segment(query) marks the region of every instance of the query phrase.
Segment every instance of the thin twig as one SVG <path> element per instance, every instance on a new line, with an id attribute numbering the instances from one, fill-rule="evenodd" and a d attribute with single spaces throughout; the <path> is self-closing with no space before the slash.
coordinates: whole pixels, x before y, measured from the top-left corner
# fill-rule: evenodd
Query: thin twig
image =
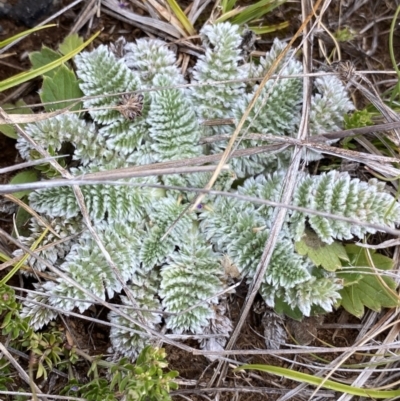
<path id="1" fill-rule="evenodd" d="M 81 180 L 67 180 L 62 181 L 62 185 L 123 185 L 137 187 L 162 188 L 165 189 L 202 193 L 214 196 L 222 196 L 235 198 L 240 200 L 257 204 L 262 204 L 278 208 L 302 212 L 303 213 L 343 221 L 351 224 L 369 228 L 396 236 L 400 236 L 400 230 L 377 224 L 374 223 L 364 222 L 360 220 L 313 209 L 293 205 L 282 202 L 277 202 L 259 198 L 228 192 L 212 190 L 207 190 L 203 188 L 197 188 L 166 185 L 158 184 L 136 183 L 123 182 L 103 180 L 91 180 L 83 183 Z M 30 184 L 22 184 L 26 186 Z"/>
<path id="2" fill-rule="evenodd" d="M 87 399 L 85 398 L 74 397 L 68 396 L 64 396 L 39 393 L 41 394 L 37 394 L 37 397 L 41 399 L 46 400 L 47 398 L 52 399 L 58 400 L 75 401 L 87 401 Z M 20 397 L 24 396 L 28 397 L 32 397 L 34 393 L 25 392 L 5 391 L 0 391 L 0 394 Z"/>
<path id="3" fill-rule="evenodd" d="M 17 371 L 22 380 L 24 380 L 31 388 L 33 393 L 33 397 L 38 396 L 42 393 L 42 392 L 38 386 L 32 381 L 30 379 L 27 373 L 26 372 L 19 364 L 3 344 L 0 341 L 0 351 L 10 362 Z M 45 399 L 46 399 L 44 395 L 43 397 Z"/>
<path id="4" fill-rule="evenodd" d="M 286 209 L 280 209 L 275 217 L 262 255 L 242 309 L 239 320 L 226 346 L 226 350 L 232 349 L 239 335 L 262 282 L 264 278 L 283 224 L 286 216 Z M 220 163 L 225 162 L 229 156 L 230 151 L 239 132 L 247 119 L 252 108 L 261 92 L 262 88 L 270 78 L 281 61 L 299 35 L 304 31 L 303 43 L 307 42 L 308 25 L 314 15 L 314 11 L 302 16 L 304 20 L 300 27 L 289 43 L 285 48 L 267 73 L 242 117 L 228 145 Z M 290 166 L 287 172 L 283 190 L 282 199 L 282 203 L 290 203 L 293 191 L 296 184 L 296 177 L 298 172 L 301 159 L 301 149 L 299 152 L 296 147 Z M 304 79 L 303 92 L 303 112 L 298 135 L 299 139 L 305 139 L 308 133 L 308 117 L 311 94 L 311 87 L 308 80 Z M 226 363 L 220 361 L 209 383 L 211 387 L 216 379 L 218 387 L 226 376 L 227 368 Z M 210 190 L 218 175 L 218 169 L 206 188 Z M 315 10 L 321 5 L 322 0 L 318 0 L 315 6 Z M 305 71 L 308 72 L 307 60 L 304 64 Z M 195 206 L 202 198 L 198 197 L 194 204 Z"/>
<path id="5" fill-rule="evenodd" d="M 142 16 L 134 13 L 126 9 L 120 8 L 117 0 L 102 0 L 102 5 L 108 8 L 110 10 L 104 10 L 108 14 L 119 17 L 123 17 L 125 21 L 139 27 L 144 30 L 149 30 L 158 33 L 158 36 L 160 36 L 160 31 L 169 36 L 175 38 L 179 38 L 182 36 L 178 30 L 173 25 L 163 21 L 153 18 Z"/>
<path id="6" fill-rule="evenodd" d="M 266 395 L 273 394 L 280 394 L 290 391 L 286 389 L 280 389 L 268 387 L 253 387 L 235 386 L 233 387 L 218 387 L 199 389 L 184 389 L 170 392 L 170 395 L 173 396 L 183 394 L 187 394 L 194 395 L 204 393 L 230 393 L 234 392 L 246 394 L 247 393 L 257 393 Z M 318 394 L 328 398 L 332 398 L 336 397 L 335 392 L 323 391 Z M 308 396 L 312 394 L 312 391 L 306 389 L 298 393 L 300 395 Z"/>
<path id="7" fill-rule="evenodd" d="M 64 157 L 68 155 L 56 155 L 58 156 L 53 156 L 49 158 L 45 158 L 37 160 L 34 160 L 16 164 L 14 165 L 3 168 L 0 168 L 0 174 L 5 174 L 14 171 L 31 167 L 42 164 L 48 162 L 53 159 L 63 158 Z"/>
<path id="8" fill-rule="evenodd" d="M 280 349 L 276 350 L 274 349 L 240 350 L 232 350 L 212 351 L 196 350 L 192 353 L 195 355 L 204 355 L 220 356 L 224 355 L 228 356 L 239 355 L 289 355 L 312 354 L 314 353 L 318 354 L 344 352 L 350 352 L 352 356 L 356 352 L 364 351 L 385 350 L 389 350 L 400 351 L 400 341 L 395 342 L 382 345 L 353 345 L 345 347 L 308 347 L 302 346 L 297 348 L 292 344 L 293 349 Z M 396 321 L 395 324 L 399 323 L 400 321 Z M 345 358 L 348 359 L 349 355 Z M 389 327 L 385 327 L 386 330 Z"/>

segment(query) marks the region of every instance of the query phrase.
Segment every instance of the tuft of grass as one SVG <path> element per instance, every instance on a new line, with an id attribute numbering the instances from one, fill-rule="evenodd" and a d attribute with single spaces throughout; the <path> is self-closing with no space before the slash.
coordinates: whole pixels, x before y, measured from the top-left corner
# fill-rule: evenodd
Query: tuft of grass
<path id="1" fill-rule="evenodd" d="M 80 52 L 92 42 L 100 33 L 100 31 L 93 35 L 86 41 L 82 44 L 69 52 L 58 59 L 47 64 L 39 68 L 17 74 L 11 77 L 0 82 L 0 92 L 5 91 L 5 90 L 19 85 L 39 76 L 43 75 L 48 72 L 60 66 L 64 63 L 72 58 Z M 13 36 L 13 40 L 17 39 Z"/>

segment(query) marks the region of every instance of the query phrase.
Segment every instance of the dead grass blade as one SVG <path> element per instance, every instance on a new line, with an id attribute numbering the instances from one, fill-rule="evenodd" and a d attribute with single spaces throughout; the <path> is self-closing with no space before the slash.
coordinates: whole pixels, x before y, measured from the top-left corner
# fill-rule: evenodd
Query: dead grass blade
<path id="1" fill-rule="evenodd" d="M 96 14 L 97 10 L 96 4 L 97 0 L 88 0 L 82 9 L 78 18 L 72 28 L 70 29 L 69 34 L 76 33 Z"/>
<path id="2" fill-rule="evenodd" d="M 41 393 L 36 395 L 40 400 L 52 399 L 56 400 L 71 401 L 87 401 L 87 399 L 69 396 L 63 396 L 48 394 Z M 5 395 L 20 397 L 33 397 L 34 395 L 35 394 L 27 392 L 11 391 L 0 391 L 0 394 Z M 30 399 L 33 400 L 33 398 Z"/>
<path id="3" fill-rule="evenodd" d="M 278 202 L 242 195 L 236 193 L 212 190 L 207 190 L 203 188 L 196 188 L 175 186 L 158 184 L 134 183 L 105 180 L 90 179 L 85 182 L 81 180 L 66 179 L 57 181 L 55 186 L 59 186 L 102 185 L 120 185 L 136 187 L 160 188 L 165 189 L 208 194 L 212 196 L 222 196 L 235 198 L 242 201 L 271 206 L 276 208 L 297 211 L 311 215 L 314 215 L 346 222 L 350 224 L 367 227 L 396 236 L 400 236 L 400 230 L 381 225 L 361 221 L 361 220 L 349 218 L 344 216 L 336 215 L 329 213 L 292 205 L 290 203 Z M 31 184 L 20 184 L 24 185 L 23 190 L 27 189 L 26 185 L 33 185 Z"/>
<path id="4" fill-rule="evenodd" d="M 252 393 L 259 394 L 265 397 L 269 395 L 278 395 L 290 391 L 286 389 L 281 389 L 273 387 L 264 387 L 250 386 L 246 387 L 240 386 L 236 386 L 234 387 L 218 387 L 206 388 L 184 389 L 173 391 L 169 394 L 173 396 L 176 395 L 186 394 L 191 395 L 201 395 L 209 393 L 234 393 L 247 394 Z M 326 391 L 322 391 L 318 394 L 326 398 L 335 399 L 336 395 L 334 392 Z M 312 391 L 306 389 L 301 392 L 301 395 L 308 396 L 312 395 Z"/>
<path id="5" fill-rule="evenodd" d="M 330 378 L 338 368 L 342 365 L 356 352 L 361 350 L 366 343 L 374 339 L 374 337 L 388 329 L 400 323 L 400 319 L 390 323 L 391 319 L 392 321 L 396 315 L 394 311 L 390 311 L 371 329 L 369 333 L 364 336 L 353 346 L 353 349 L 340 356 L 332 368 L 324 378 L 324 380 L 318 388 L 314 391 L 313 395 L 315 395 L 324 382 Z M 392 345 L 397 343 L 391 343 L 389 344 L 382 344 L 378 345 L 376 349 L 382 352 L 387 349 L 387 345 Z M 334 349 L 337 350 L 337 348 Z"/>
<path id="6" fill-rule="evenodd" d="M 8 193 L 18 192 L 23 188 L 23 190 L 33 190 L 64 186 L 87 185 L 94 185 L 101 184 L 107 181 L 108 183 L 115 179 L 133 178 L 155 176 L 179 174 L 186 174 L 206 172 L 212 172 L 216 168 L 213 166 L 194 166 L 196 167 L 167 168 L 151 169 L 140 171 L 131 171 L 129 172 L 116 170 L 111 176 L 105 172 L 99 172 L 89 176 L 85 175 L 63 179 L 53 179 L 45 181 L 41 181 L 34 183 L 0 185 L 0 195 L 3 194 L 3 196 L 16 203 L 31 213 L 30 208 L 18 199 Z M 130 183 L 124 182 L 113 182 L 114 185 L 130 185 Z M 228 170 L 231 168 L 227 165 L 223 166 L 223 170 Z M 138 186 L 146 186 L 146 183 L 142 183 Z M 32 214 L 38 217 L 38 215 L 32 210 Z"/>
<path id="7" fill-rule="evenodd" d="M 44 113 L 36 114 L 7 114 L 0 106 L 0 124 L 21 124 L 32 123 L 45 120 L 53 117 L 57 116 L 66 112 L 76 104 L 79 102 L 77 101 L 66 108 L 57 110 L 53 112 Z"/>
<path id="8" fill-rule="evenodd" d="M 377 356 L 373 356 L 368 363 L 382 362 L 385 358 L 377 355 L 384 354 L 384 346 L 388 344 L 393 343 L 398 336 L 400 329 L 400 320 L 391 327 L 390 331 L 382 342 L 382 347 L 377 350 L 376 353 Z M 364 372 L 359 375 L 356 380 L 353 381 L 351 385 L 353 386 L 362 387 L 366 384 L 367 380 L 374 374 L 374 370 L 366 368 Z M 350 401 L 353 397 L 348 394 L 343 394 L 337 401 Z"/>
<path id="9" fill-rule="evenodd" d="M 129 21 L 136 26 L 144 30 L 149 30 L 152 32 L 162 32 L 167 35 L 174 38 L 178 38 L 182 37 L 182 33 L 175 27 L 169 23 L 153 18 L 141 16 L 130 11 L 125 9 L 121 8 L 117 0 L 102 0 L 102 5 L 110 10 L 114 16 L 116 15 L 124 18 Z"/>
<path id="10" fill-rule="evenodd" d="M 264 349 L 248 350 L 236 349 L 217 351 L 205 351 L 197 349 L 193 349 L 193 355 L 233 356 L 240 355 L 308 355 L 312 353 L 315 354 L 330 354 L 333 352 L 347 352 L 352 354 L 344 358 L 348 359 L 352 355 L 357 352 L 383 350 L 388 350 L 393 349 L 394 352 L 400 350 L 400 344 L 398 340 L 397 341 L 383 345 L 382 344 L 376 345 L 356 345 L 336 347 L 316 347 L 296 346 L 290 343 L 291 349 Z M 387 325 L 382 331 L 383 331 L 389 328 Z M 397 324 L 400 321 L 396 321 Z"/>
<path id="11" fill-rule="evenodd" d="M 195 35 L 196 31 L 178 4 L 175 0 L 166 0 L 168 7 L 164 7 L 159 3 L 155 0 L 147 0 L 150 5 L 167 21 L 175 27 L 181 34 L 184 37 Z"/>
<path id="12" fill-rule="evenodd" d="M 4 168 L 0 168 L 0 174 L 5 174 L 14 171 L 31 167 L 42 164 L 48 162 L 53 159 L 62 158 L 68 155 L 56 155 L 58 156 L 53 156 L 49 158 L 47 158 L 20 163 L 10 166 Z"/>
<path id="13" fill-rule="evenodd" d="M 333 131 L 335 132 L 326 133 L 309 138 L 310 141 L 318 141 L 323 138 L 331 140 L 341 139 L 352 136 L 369 134 L 379 132 L 400 128 L 400 120 L 395 122 L 391 122 L 364 127 L 349 129 L 350 130 Z"/>
<path id="14" fill-rule="evenodd" d="M 49 224 L 28 205 L 26 204 L 21 200 L 10 194 L 3 194 L 3 196 L 9 200 L 25 210 L 32 216 L 36 218 L 45 227 L 57 237 L 59 238 L 59 236 Z"/>
<path id="15" fill-rule="evenodd" d="M 343 81 L 344 82 L 357 88 L 376 109 L 380 112 L 387 122 L 400 122 L 400 117 L 392 109 L 383 102 L 371 81 L 361 74 L 356 71 L 352 63 L 348 62 L 343 62 L 336 65 L 336 70 Z M 400 142 L 400 129 L 395 128 L 394 131 L 397 137 L 398 142 Z M 361 81 L 365 83 L 369 89 L 362 85 L 359 81 Z"/>
<path id="16" fill-rule="evenodd" d="M 339 148 L 324 144 L 319 141 L 316 141 L 314 137 L 308 138 L 304 141 L 301 141 L 295 138 L 289 137 L 282 137 L 266 134 L 248 134 L 245 139 L 255 139 L 264 140 L 272 142 L 283 143 L 302 147 L 319 152 L 336 156 L 341 158 L 360 162 L 366 164 L 370 162 L 389 163 L 398 163 L 400 159 L 393 157 L 383 156 L 379 153 L 373 154 L 360 152 L 347 149 Z M 206 139 L 213 138 L 210 137 Z"/>
<path id="17" fill-rule="evenodd" d="M 0 252 L 0 259 L 3 263 L 0 264 L 0 271 L 1 271 L 11 266 L 13 266 L 21 260 L 25 255 L 16 256 L 11 258 L 6 255 L 2 255 Z M 38 255 L 41 251 L 49 249 L 59 244 L 61 244 L 74 238 L 78 235 L 76 234 L 69 236 L 64 238 L 45 245 L 37 248 L 36 247 L 35 251 Z M 54 281 L 54 277 L 42 272 L 35 271 L 30 267 L 26 265 L 21 265 L 21 269 L 27 272 L 29 272 L 46 279 L 47 280 Z"/>
<path id="18" fill-rule="evenodd" d="M 24 381 L 31 387 L 33 399 L 35 399 L 35 395 L 37 394 L 41 394 L 42 392 L 38 386 L 33 382 L 25 371 L 19 364 L 3 344 L 0 341 L 0 351 L 10 362 L 17 371 L 22 380 Z M 46 401 L 46 398 L 42 398 L 45 399 Z M 37 401 L 37 396 L 36 399 Z"/>

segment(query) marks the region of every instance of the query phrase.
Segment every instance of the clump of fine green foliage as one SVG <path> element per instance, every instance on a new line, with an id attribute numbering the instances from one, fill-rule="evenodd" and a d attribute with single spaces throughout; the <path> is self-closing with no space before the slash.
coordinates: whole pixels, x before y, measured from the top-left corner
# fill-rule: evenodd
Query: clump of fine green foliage
<path id="1" fill-rule="evenodd" d="M 53 367 L 57 367 L 61 362 L 67 360 L 71 363 L 76 361 L 74 352 L 63 348 L 64 339 L 62 334 L 56 327 L 51 326 L 44 332 L 39 332 L 34 330 L 34 325 L 30 325 L 30 317 L 24 317 L 21 312 L 22 306 L 20 302 L 17 302 L 15 292 L 12 288 L 5 284 L 0 283 L 0 314 L 3 318 L 0 328 L 3 336 L 7 336 L 10 346 L 21 351 L 30 353 L 34 358 L 35 361 L 32 367 L 35 371 L 35 377 L 47 379 L 49 373 Z"/>
<path id="2" fill-rule="evenodd" d="M 135 364 L 130 363 L 127 358 L 122 358 L 110 368 L 110 381 L 103 378 L 97 378 L 85 384 L 80 383 L 76 380 L 70 381 L 67 386 L 63 389 L 62 394 L 73 396 L 95 401 L 99 400 L 118 401 L 122 395 L 126 401 L 169 401 L 173 399 L 169 396 L 170 391 L 178 388 L 177 384 L 172 380 L 179 374 L 175 371 L 171 371 L 167 373 L 163 370 L 169 365 L 165 360 L 166 356 L 165 350 L 147 346 L 140 353 Z"/>
<path id="3" fill-rule="evenodd" d="M 276 70 L 284 79 L 268 81 L 244 125 L 237 149 L 247 151 L 247 155 L 230 159 L 231 171 L 220 176 L 215 188 L 226 191 L 227 197 L 208 196 L 195 212 L 187 209 L 194 197 L 189 188 L 203 187 L 211 176 L 205 173 L 183 174 L 123 179 L 124 185 L 97 185 L 81 187 L 89 214 L 100 239 L 117 270 L 111 266 L 93 238 L 83 227 L 81 212 L 72 188 L 68 186 L 35 191 L 29 195 L 30 206 L 48 220 L 56 232 L 69 239 L 52 251 L 42 251 L 41 255 L 71 279 L 65 280 L 52 273 L 55 279 L 35 284 L 37 292 L 27 296 L 21 315 L 29 317 L 34 328 L 38 330 L 55 317 L 54 307 L 67 314 L 76 308 L 83 313 L 93 304 L 93 295 L 101 300 L 112 299 L 120 308 L 120 314 L 113 310 L 108 316 L 113 326 L 110 333 L 111 353 L 135 359 L 157 330 L 167 329 L 170 333 L 213 334 L 216 339 L 212 342 L 202 341 L 201 346 L 216 349 L 223 347 L 232 325 L 226 313 L 224 291 L 233 278 L 226 275 L 221 262 L 227 256 L 238 272 L 238 278 L 252 282 L 275 215 L 275 207 L 251 201 L 257 199 L 279 202 L 292 152 L 289 148 L 277 153 L 257 152 L 258 147 L 270 144 L 263 134 L 295 137 L 300 123 L 303 91 L 301 78 L 302 65 L 289 50 Z M 120 43 L 121 52 L 115 52 L 103 44 L 91 52 L 84 52 L 75 58 L 80 87 L 86 97 L 82 105 L 90 110 L 87 116 L 60 115 L 49 120 L 27 125 L 26 132 L 41 146 L 57 154 L 66 143 L 71 143 L 74 166 L 69 169 L 74 176 L 96 172 L 220 153 L 259 86 L 242 82 L 246 78 L 262 78 L 287 45 L 276 39 L 270 50 L 257 63 L 245 59 L 242 52 L 240 27 L 226 23 L 206 26 L 200 31 L 205 54 L 198 59 L 189 78 L 193 86 L 181 85 L 189 83 L 177 67 L 175 54 L 160 40 L 139 39 L 134 43 Z M 294 205 L 303 209 L 289 212 L 259 291 L 268 306 L 299 316 L 328 312 L 340 303 L 343 282 L 338 273 L 316 264 L 306 253 L 300 254 L 295 245 L 303 236 L 307 226 L 326 244 L 363 236 L 377 231 L 367 225 L 359 226 L 355 221 L 391 227 L 400 221 L 400 206 L 379 181 L 362 182 L 344 173 L 332 172 L 316 176 L 301 172 L 293 198 Z M 316 79 L 310 109 L 310 135 L 341 129 L 344 116 L 354 108 L 341 82 L 334 75 Z M 19 138 L 18 145 L 21 155 L 27 159 L 33 158 L 34 150 L 26 140 Z M 42 227 L 32 222 L 31 236 L 22 240 L 29 246 L 40 234 Z M 208 125 L 206 120 L 231 118 L 235 123 L 224 125 Z M 304 161 L 320 159 L 322 155 L 315 152 L 303 152 Z M 33 269 L 43 269 L 43 264 L 29 260 Z M 315 214 L 311 211 L 337 215 L 336 219 Z M 236 195 L 250 197 L 245 201 L 237 199 Z M 222 84 L 213 81 L 229 81 Z"/>
<path id="4" fill-rule="evenodd" d="M 8 285 L 0 284 L 0 315 L 4 317 L 1 326 L 1 334 L 8 337 L 8 345 L 19 352 L 30 354 L 29 366 L 26 370 L 32 369 L 35 379 L 48 379 L 54 368 L 65 372 L 83 358 L 89 360 L 91 364 L 88 374 L 91 380 L 83 382 L 76 379 L 70 380 L 61 393 L 67 395 L 84 398 L 88 400 L 106 400 L 115 401 L 123 397 L 128 401 L 145 401 L 149 400 L 166 401 L 171 400 L 170 391 L 179 388 L 174 380 L 179 373 L 175 371 L 166 371 L 167 365 L 165 349 L 143 345 L 143 348 L 134 364 L 130 362 L 128 357 L 122 358 L 115 362 L 106 361 L 100 356 L 96 358 L 87 356 L 82 351 L 78 354 L 76 348 L 66 343 L 64 334 L 57 330 L 56 325 L 51 325 L 43 332 L 35 331 L 33 327 L 38 323 L 31 321 L 31 317 L 24 317 L 21 313 L 22 304 L 16 301 L 15 291 Z M 14 382 L 11 378 L 11 373 L 6 359 L 0 359 L 0 390 L 5 391 L 13 389 Z M 99 378 L 100 374 L 107 371 L 109 378 Z"/>

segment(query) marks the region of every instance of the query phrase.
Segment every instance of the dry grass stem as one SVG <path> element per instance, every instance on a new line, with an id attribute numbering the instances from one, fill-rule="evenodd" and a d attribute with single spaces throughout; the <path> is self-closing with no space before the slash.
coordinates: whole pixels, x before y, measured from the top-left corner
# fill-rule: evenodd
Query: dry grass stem
<path id="1" fill-rule="evenodd" d="M 225 348 L 227 350 L 232 349 L 239 335 L 265 275 L 275 246 L 286 216 L 286 209 L 280 209 L 273 221 L 269 236 L 252 282 L 248 291 L 246 299 L 242 308 L 238 322 Z M 306 12 L 307 9 L 304 2 L 301 3 L 306 8 L 302 8 L 304 21 L 287 46 L 277 58 L 269 70 L 266 74 L 244 113 L 231 138 L 220 162 L 220 166 L 227 160 L 235 141 L 248 117 L 251 110 L 260 94 L 263 87 L 275 71 L 279 63 L 297 38 L 302 33 L 306 39 L 308 31 L 308 25 L 314 15 L 314 12 Z M 286 174 L 286 178 L 284 185 L 282 199 L 282 203 L 290 203 L 296 180 L 301 160 L 301 153 L 296 147 L 290 166 Z M 308 114 L 311 97 L 311 87 L 308 79 L 304 77 L 303 84 L 303 111 L 298 136 L 299 139 L 305 139 L 308 131 Z M 227 374 L 227 365 L 222 361 L 220 361 L 208 385 L 212 387 L 215 382 L 219 387 Z M 307 51 L 308 48 L 306 44 L 303 65 L 305 72 L 309 71 L 309 55 Z M 210 189 L 219 174 L 218 167 L 206 188 Z M 202 198 L 200 195 L 194 203 L 194 206 L 201 202 Z M 315 9 L 317 10 L 323 0 L 316 1 Z"/>
<path id="2" fill-rule="evenodd" d="M 0 353 L 2 353 L 9 361 L 17 371 L 22 380 L 24 381 L 31 387 L 32 391 L 33 399 L 36 396 L 34 395 L 39 396 L 42 392 L 38 386 L 32 381 L 26 372 L 20 365 L 7 349 L 0 341 Z M 45 400 L 47 400 L 45 396 L 41 397 Z"/>
<path id="3" fill-rule="evenodd" d="M 230 192 L 211 190 L 207 190 L 203 188 L 195 188 L 156 184 L 136 183 L 132 183 L 104 180 L 92 179 L 84 181 L 82 180 L 75 180 L 50 180 L 46 182 L 54 184 L 54 185 L 43 186 L 39 188 L 45 188 L 69 185 L 73 186 L 86 185 L 95 185 L 99 184 L 108 185 L 120 185 L 167 189 L 176 190 L 183 190 L 189 192 L 195 192 L 218 196 L 223 196 L 235 198 L 240 200 L 257 204 L 264 204 L 278 208 L 303 212 L 307 214 L 340 220 L 348 223 L 365 227 L 369 227 L 379 231 L 385 232 L 396 236 L 400 235 L 400 230 L 377 224 L 370 223 L 359 220 L 312 209 L 292 205 L 288 203 L 280 202 L 276 202 L 258 198 L 242 195 Z M 35 184 L 20 184 L 19 189 L 33 189 Z"/>
<path id="4" fill-rule="evenodd" d="M 102 0 L 102 6 L 106 7 L 105 12 L 118 18 L 123 18 L 123 20 L 146 31 L 147 30 L 152 33 L 158 33 L 158 37 L 161 31 L 165 36 L 165 34 L 173 38 L 179 38 L 182 36 L 180 31 L 174 26 L 167 22 L 162 21 L 158 19 L 147 17 L 141 16 L 123 8 L 119 7 L 119 4 L 117 0 Z"/>

